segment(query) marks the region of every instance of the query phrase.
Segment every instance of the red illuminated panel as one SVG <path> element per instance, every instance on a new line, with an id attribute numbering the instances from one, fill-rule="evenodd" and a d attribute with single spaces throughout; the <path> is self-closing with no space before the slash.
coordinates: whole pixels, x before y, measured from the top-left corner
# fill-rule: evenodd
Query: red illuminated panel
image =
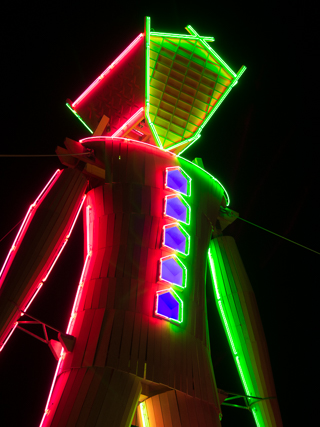
<path id="1" fill-rule="evenodd" d="M 144 34 L 140 33 L 134 41 L 119 55 L 116 59 L 98 78 L 79 96 L 76 101 L 72 103 L 72 107 L 76 109 L 76 106 L 101 82 L 118 63 L 129 53 L 144 36 Z"/>

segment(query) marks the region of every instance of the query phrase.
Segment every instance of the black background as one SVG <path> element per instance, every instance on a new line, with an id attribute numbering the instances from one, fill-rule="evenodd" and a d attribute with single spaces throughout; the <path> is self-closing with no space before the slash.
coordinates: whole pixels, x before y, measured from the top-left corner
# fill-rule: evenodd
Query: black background
<path id="1" fill-rule="evenodd" d="M 2 74 L 1 95 L 2 103 L 1 154 L 54 154 L 55 146 L 62 145 L 66 136 L 76 139 L 90 135 L 65 106 L 66 98 L 76 99 L 83 91 L 143 29 L 144 15 L 151 16 L 151 26 L 155 31 L 185 33 L 184 27 L 190 23 L 201 35 L 215 36 L 213 47 L 235 72 L 244 64 L 247 70 L 203 131 L 201 139 L 183 154 L 187 158 L 202 157 L 206 169 L 221 181 L 230 194 L 232 208 L 244 218 L 288 238 L 319 251 L 318 190 L 319 178 L 317 146 L 319 142 L 317 122 L 319 111 L 316 101 L 318 47 L 317 42 L 316 10 L 304 3 L 284 2 L 280 3 L 202 2 L 187 3 L 172 0 L 146 6 L 139 2 L 124 3 L 89 2 L 85 5 L 72 1 L 61 6 L 53 2 L 3 5 L 1 38 Z M 316 343 L 318 334 L 315 330 L 317 308 L 319 255 L 237 220 L 226 233 L 234 236 L 255 292 L 268 344 L 284 426 L 308 425 L 313 403 L 310 399 L 316 379 Z M 36 426 L 40 423 L 56 364 L 47 346 L 17 330 L 0 355 L 0 402 L 1 426 Z M 1 206 L 0 239 L 21 219 L 55 170 L 61 166 L 57 157 L 45 158 L 0 158 L 1 184 Z M 80 218 L 68 244 L 45 286 L 29 309 L 30 313 L 62 331 L 66 328 L 82 266 L 82 222 Z M 208 305 L 213 363 L 218 387 L 230 391 L 243 393 L 214 302 L 211 286 L 208 287 Z M 244 410 L 225 407 L 222 426 L 254 426 L 253 418 Z M 1 265 L 14 238 L 16 231 L 0 242 L 0 259 Z"/>

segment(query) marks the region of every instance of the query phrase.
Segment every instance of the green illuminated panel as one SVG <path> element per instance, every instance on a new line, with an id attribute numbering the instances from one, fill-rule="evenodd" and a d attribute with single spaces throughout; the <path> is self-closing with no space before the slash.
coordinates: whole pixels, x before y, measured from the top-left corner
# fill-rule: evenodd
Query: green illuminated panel
<path id="1" fill-rule="evenodd" d="M 150 32 L 150 18 L 146 18 L 146 118 L 154 138 L 159 147 L 177 153 L 184 151 L 198 139 L 200 138 L 202 130 L 231 89 L 237 82 L 245 68 L 237 76 L 230 68 L 208 44 L 207 41 L 214 41 L 209 37 L 201 37 L 190 25 L 186 28 L 192 35 L 185 35 L 154 32 Z"/>

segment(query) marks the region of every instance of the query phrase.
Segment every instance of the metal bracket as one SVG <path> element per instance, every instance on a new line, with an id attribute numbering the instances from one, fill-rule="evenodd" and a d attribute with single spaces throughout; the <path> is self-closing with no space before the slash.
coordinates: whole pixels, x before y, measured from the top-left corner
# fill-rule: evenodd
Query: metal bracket
<path id="1" fill-rule="evenodd" d="M 22 316 L 26 315 L 33 320 L 19 320 L 17 323 L 17 328 L 39 340 L 44 343 L 48 345 L 54 356 L 58 360 L 59 360 L 62 348 L 63 348 L 65 352 L 72 352 L 75 342 L 76 338 L 74 336 L 62 333 L 62 332 L 28 314 L 22 310 L 20 310 Z M 28 330 L 20 325 L 36 325 L 34 324 L 41 325 L 44 333 L 44 338 L 42 338 L 36 334 Z M 58 334 L 58 341 L 48 338 L 47 328 L 56 331 Z"/>
<path id="2" fill-rule="evenodd" d="M 249 410 L 251 413 L 252 409 L 252 406 L 258 403 L 263 400 L 276 399 L 276 397 L 267 397 L 263 398 L 255 396 L 246 395 L 242 395 L 235 393 L 229 392 L 219 389 L 218 390 L 219 396 L 228 396 L 221 401 L 221 405 L 237 407 L 238 408 Z M 241 399 L 243 398 L 244 400 L 244 406 L 242 405 L 231 403 L 225 403 L 225 402 L 237 399 Z M 248 398 L 255 399 L 255 401 L 250 403 L 249 404 Z"/>

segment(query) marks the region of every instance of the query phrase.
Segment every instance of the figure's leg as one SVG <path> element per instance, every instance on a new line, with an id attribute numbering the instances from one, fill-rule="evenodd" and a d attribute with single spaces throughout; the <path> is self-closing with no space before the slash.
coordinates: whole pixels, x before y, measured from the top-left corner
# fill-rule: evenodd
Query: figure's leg
<path id="1" fill-rule="evenodd" d="M 56 382 L 54 391 L 52 395 L 48 413 L 44 421 L 43 426 L 49 427 L 63 427 L 67 426 L 88 427 L 130 427 L 138 402 L 141 391 L 141 386 L 140 381 L 136 376 L 110 368 L 100 368 L 92 367 L 90 368 L 71 369 L 68 373 L 64 373 L 60 375 Z"/>
<path id="2" fill-rule="evenodd" d="M 137 413 L 137 427 L 161 427 L 165 426 L 180 427 L 201 427 L 205 426 L 212 427 L 220 427 L 219 411 L 214 405 L 176 390 L 171 390 L 146 399 L 143 403 L 138 406 Z"/>

